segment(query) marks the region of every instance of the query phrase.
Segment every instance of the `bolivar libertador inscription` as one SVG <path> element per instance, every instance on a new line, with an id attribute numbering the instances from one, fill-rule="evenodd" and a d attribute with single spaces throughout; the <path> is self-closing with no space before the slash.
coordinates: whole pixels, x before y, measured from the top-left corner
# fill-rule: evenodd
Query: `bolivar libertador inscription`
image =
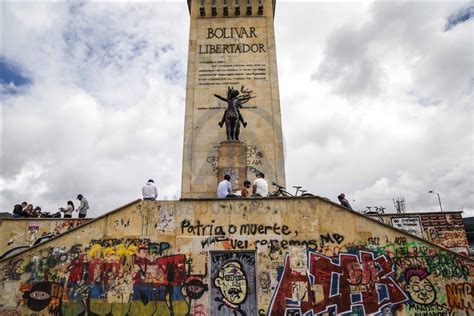
<path id="1" fill-rule="evenodd" d="M 266 53 L 265 45 L 261 43 L 254 43 L 250 44 L 240 43 L 232 43 L 230 44 L 213 44 L 199 45 L 198 49 L 200 54 L 204 54 L 247 53 L 251 52 L 254 53 Z M 255 27 L 251 27 L 247 28 L 243 27 L 234 27 L 230 28 L 207 28 L 207 39 L 217 38 L 218 39 L 231 39 L 254 38 L 258 38 Z"/>

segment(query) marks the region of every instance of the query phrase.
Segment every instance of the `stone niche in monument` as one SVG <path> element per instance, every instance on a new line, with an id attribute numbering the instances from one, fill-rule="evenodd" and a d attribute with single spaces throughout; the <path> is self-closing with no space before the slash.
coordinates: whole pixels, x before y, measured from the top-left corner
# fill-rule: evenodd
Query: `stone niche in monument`
<path id="1" fill-rule="evenodd" d="M 228 163 L 233 157 L 221 156 L 234 151 L 220 149 L 221 143 L 227 141 L 240 141 L 238 153 L 243 149 L 245 157 L 245 164 L 239 163 L 234 168 L 233 175 L 238 168 L 238 180 L 241 185 L 245 179 L 253 181 L 257 172 L 264 172 L 268 181 L 285 185 L 284 157 L 274 33 L 274 15 L 275 3 L 271 0 L 215 0 L 190 0 L 188 3 L 191 17 L 188 61 L 183 158 L 182 191 L 182 198 L 206 198 L 215 197 L 217 185 L 226 171 L 221 168 L 229 169 Z M 230 99 L 231 91 L 238 91 L 231 96 L 238 99 L 238 136 L 229 137 L 229 131 L 226 125 L 225 115 L 233 105 Z M 235 145 L 230 145 L 226 147 L 235 149 Z"/>

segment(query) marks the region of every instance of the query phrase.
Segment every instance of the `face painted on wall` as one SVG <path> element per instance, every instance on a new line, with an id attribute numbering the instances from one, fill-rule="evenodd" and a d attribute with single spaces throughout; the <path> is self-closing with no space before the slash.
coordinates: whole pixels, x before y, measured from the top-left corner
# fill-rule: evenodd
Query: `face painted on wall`
<path id="1" fill-rule="evenodd" d="M 36 284 L 32 287 L 30 291 L 27 291 L 24 295 L 24 297 L 30 310 L 35 311 L 40 311 L 47 307 L 51 301 L 51 284 L 47 282 L 41 282 Z"/>
<path id="2" fill-rule="evenodd" d="M 214 281 L 214 285 L 219 288 L 225 302 L 228 302 L 232 306 L 236 307 L 246 300 L 247 292 L 247 280 L 239 262 L 235 261 L 232 261 L 227 263 L 220 269 L 218 277 L 216 277 Z"/>
<path id="3" fill-rule="evenodd" d="M 433 303 L 436 298 L 436 292 L 433 285 L 427 278 L 427 274 L 424 270 L 416 269 L 407 272 L 406 274 L 407 283 L 405 286 L 405 290 L 408 294 L 413 302 L 424 305 Z"/>

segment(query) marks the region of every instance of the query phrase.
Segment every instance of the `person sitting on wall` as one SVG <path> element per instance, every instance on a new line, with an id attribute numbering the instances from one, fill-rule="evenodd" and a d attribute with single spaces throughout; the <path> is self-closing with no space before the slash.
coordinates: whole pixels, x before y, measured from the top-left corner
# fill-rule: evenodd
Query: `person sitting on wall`
<path id="1" fill-rule="evenodd" d="M 345 194 L 343 193 L 342 193 L 338 196 L 338 200 L 339 200 L 341 205 L 352 210 L 352 209 L 351 205 L 350 205 L 348 200 L 345 198 Z"/>
<path id="2" fill-rule="evenodd" d="M 22 212 L 20 217 L 28 217 L 27 210 L 28 203 L 26 202 L 22 202 L 21 207 L 22 205 Z"/>
<path id="3" fill-rule="evenodd" d="M 37 206 L 38 207 L 35 207 L 33 211 L 33 216 L 31 217 L 41 217 L 41 207 Z"/>
<path id="4" fill-rule="evenodd" d="M 244 186 L 241 191 L 241 196 L 245 198 L 250 196 L 250 192 L 251 182 L 247 180 L 245 180 L 243 186 L 244 184 Z"/>
<path id="5" fill-rule="evenodd" d="M 25 202 L 24 202 L 21 204 L 16 204 L 14 207 L 13 212 L 13 216 L 14 218 L 18 218 L 22 216 L 22 212 L 23 208 L 25 207 L 26 207 L 27 203 Z M 23 203 L 24 205 L 24 207 L 23 207 Z"/>
<path id="6" fill-rule="evenodd" d="M 28 204 L 22 211 L 22 217 L 33 217 L 33 213 L 34 209 L 32 204 Z"/>
<path id="7" fill-rule="evenodd" d="M 61 207 L 58 209 L 64 214 L 64 218 L 72 218 L 72 214 L 74 210 L 74 205 L 72 201 L 67 201 L 67 204 L 65 208 Z"/>
<path id="8" fill-rule="evenodd" d="M 157 187 L 155 186 L 154 181 L 153 179 L 149 179 L 148 181 L 142 189 L 143 200 L 156 200 L 156 199 L 158 195 Z"/>
<path id="9" fill-rule="evenodd" d="M 87 200 L 84 198 L 82 194 L 78 194 L 77 198 L 80 202 L 80 205 L 77 210 L 79 213 L 78 217 L 81 218 L 85 218 L 87 213 L 88 208 L 89 210 L 89 205 Z"/>
<path id="10" fill-rule="evenodd" d="M 268 184 L 266 180 L 264 179 L 265 177 L 264 173 L 260 172 L 256 175 L 257 177 L 253 184 L 253 193 L 252 197 L 267 197 L 268 195 Z"/>
<path id="11" fill-rule="evenodd" d="M 224 180 L 223 180 L 218 184 L 217 193 L 217 198 L 226 198 L 227 196 L 232 194 L 232 186 L 230 181 L 231 179 L 230 175 L 226 174 L 225 176 L 224 174 Z"/>

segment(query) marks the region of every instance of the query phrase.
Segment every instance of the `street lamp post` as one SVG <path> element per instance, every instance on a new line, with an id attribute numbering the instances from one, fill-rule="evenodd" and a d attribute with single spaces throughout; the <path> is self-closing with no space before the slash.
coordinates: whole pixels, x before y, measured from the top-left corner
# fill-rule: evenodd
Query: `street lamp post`
<path id="1" fill-rule="evenodd" d="M 442 203 L 441 204 L 440 194 L 431 190 L 427 192 L 430 193 L 437 194 L 440 208 L 441 210 L 441 212 L 443 212 Z"/>

